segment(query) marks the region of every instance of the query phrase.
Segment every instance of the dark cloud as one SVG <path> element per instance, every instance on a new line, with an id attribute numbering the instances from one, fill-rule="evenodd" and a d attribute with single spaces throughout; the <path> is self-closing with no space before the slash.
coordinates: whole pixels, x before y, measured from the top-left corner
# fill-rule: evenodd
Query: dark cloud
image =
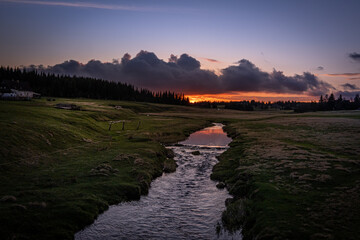
<path id="1" fill-rule="evenodd" d="M 220 84 L 217 75 L 210 71 L 200 69 L 200 62 L 186 54 L 182 54 L 179 58 L 173 55 L 170 56 L 169 63 L 158 58 L 153 52 L 141 51 L 133 58 L 127 53 L 121 58 L 121 64 L 117 61 L 110 63 L 103 63 L 97 60 L 92 60 L 83 65 L 76 61 L 71 60 L 46 69 L 47 72 L 51 72 L 59 74 L 76 75 L 80 76 L 100 78 L 112 81 L 117 81 L 129 83 L 139 87 L 147 88 L 155 91 L 164 90 L 172 90 L 182 92 L 189 94 L 200 93 L 218 93 Z"/>
<path id="2" fill-rule="evenodd" d="M 178 59 L 177 56 L 176 56 L 172 54 L 171 54 L 169 59 L 168 60 L 169 62 L 176 63 Z"/>
<path id="3" fill-rule="evenodd" d="M 356 90 L 360 89 L 360 88 L 359 88 L 354 84 L 347 83 L 342 85 L 341 85 L 344 89 L 345 90 Z"/>
<path id="4" fill-rule="evenodd" d="M 350 53 L 349 56 L 350 58 L 356 61 L 360 61 L 360 53 L 354 52 L 352 53 Z"/>
<path id="5" fill-rule="evenodd" d="M 335 97 L 336 95 L 337 97 L 341 95 L 343 95 L 341 96 L 345 99 L 354 99 L 354 98 L 358 93 L 360 96 L 360 91 L 339 91 L 335 93 Z"/>
<path id="6" fill-rule="evenodd" d="M 121 59 L 121 63 L 124 64 L 126 64 L 129 60 L 130 62 L 131 56 L 131 55 L 127 53 L 125 53 L 123 57 Z"/>
<path id="7" fill-rule="evenodd" d="M 252 63 L 249 61 L 244 59 L 239 61 L 237 66 L 231 66 L 222 70 L 222 74 L 221 79 L 226 91 L 241 91 L 245 92 L 250 91 L 261 91 L 279 93 L 305 93 L 311 95 L 317 95 L 325 93 L 334 88 L 329 84 L 320 80 L 313 74 L 306 72 L 301 75 L 286 76 L 280 71 L 273 70 L 273 72 L 269 73 L 262 71 Z"/>
<path id="8" fill-rule="evenodd" d="M 113 59 L 112 62 L 114 64 L 120 64 L 119 59 Z"/>
<path id="9" fill-rule="evenodd" d="M 186 54 L 182 54 L 179 59 L 178 59 L 176 63 L 181 67 L 187 70 L 191 71 L 196 69 L 200 69 L 200 62 Z"/>
<path id="10" fill-rule="evenodd" d="M 324 70 L 324 67 L 320 66 L 319 67 L 318 65 L 317 70 L 320 71 Z"/>
<path id="11" fill-rule="evenodd" d="M 318 95 L 327 93 L 334 88 L 329 84 L 319 80 L 316 76 L 310 73 L 306 72 L 301 75 L 287 76 L 282 73 L 284 72 L 274 70 L 270 73 L 262 71 L 251 62 L 244 59 L 236 63 L 237 65 L 228 67 L 222 70 L 222 75 L 218 76 L 212 71 L 200 69 L 200 62 L 187 54 L 183 54 L 179 57 L 171 55 L 167 62 L 160 59 L 152 52 L 140 51 L 133 59 L 127 52 L 120 60 L 114 60 L 110 63 L 103 63 L 97 60 L 91 60 L 85 64 L 72 60 L 46 68 L 45 71 L 54 73 L 98 78 L 129 83 L 139 87 L 147 88 L 155 91 L 164 90 L 170 90 L 180 92 L 187 94 L 207 94 L 224 93 L 234 91 L 247 92 L 245 91 L 282 93 L 294 93 L 301 94 Z"/>
<path id="12" fill-rule="evenodd" d="M 335 76 L 344 77 L 359 76 L 360 76 L 360 73 L 338 73 L 334 74 L 326 74 L 324 75 L 328 76 L 337 77 Z"/>
<path id="13" fill-rule="evenodd" d="M 157 58 L 157 57 L 154 53 L 150 52 L 148 52 L 143 50 L 139 52 L 133 60 L 138 62 L 143 61 L 152 66 L 154 66 L 160 63 L 161 61 L 161 60 Z"/>
<path id="14" fill-rule="evenodd" d="M 70 61 L 66 61 L 61 64 L 56 65 L 51 68 L 51 70 L 52 72 L 68 74 L 73 74 L 79 72 L 81 69 L 81 64 L 78 62 L 74 60 L 68 60 Z"/>
<path id="15" fill-rule="evenodd" d="M 221 62 L 215 59 L 205 58 L 201 58 L 209 62 L 216 63 L 221 63 Z"/>

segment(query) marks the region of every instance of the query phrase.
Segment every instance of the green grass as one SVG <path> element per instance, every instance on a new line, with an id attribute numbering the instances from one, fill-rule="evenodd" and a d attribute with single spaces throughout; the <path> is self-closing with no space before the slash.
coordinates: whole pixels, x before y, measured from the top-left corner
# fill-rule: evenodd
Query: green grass
<path id="1" fill-rule="evenodd" d="M 235 140 L 230 144 L 231 148 L 220 156 L 220 161 L 213 169 L 212 178 L 226 183 L 227 187 L 234 198 L 223 215 L 223 221 L 229 229 L 234 230 L 241 227 L 245 239 L 357 239 L 359 235 L 360 215 L 360 158 L 359 137 L 360 123 L 358 119 L 359 113 L 354 111 L 342 119 L 337 112 L 324 114 L 320 116 L 308 115 L 277 116 L 260 119 L 256 121 L 246 120 L 232 122 L 225 128 Z"/>
<path id="2" fill-rule="evenodd" d="M 162 144 L 179 142 L 192 132 L 207 126 L 212 122 L 224 122 L 227 132 L 233 139 L 229 149 L 219 157 L 219 163 L 214 167 L 211 178 L 225 183 L 233 197 L 222 217 L 228 229 L 235 230 L 241 227 L 245 239 L 357 239 L 360 234 L 360 172 L 360 113 L 356 111 L 323 112 L 296 114 L 289 112 L 245 112 L 226 110 L 201 109 L 188 107 L 144 103 L 81 99 L 58 99 L 54 102 L 48 102 L 43 99 L 29 102 L 0 101 L 0 219 L 0 239 L 72 239 L 75 232 L 92 223 L 99 213 L 107 209 L 110 204 L 139 199 L 140 195 L 147 193 L 152 180 L 164 172 L 174 171 L 176 166 L 171 154 Z M 55 109 L 54 105 L 61 102 L 81 105 L 81 111 Z M 121 123 L 114 124 L 109 132 L 109 121 L 126 120 L 124 131 Z M 136 129 L 140 120 L 140 130 Z M 118 110 L 113 106 L 122 106 Z"/>
<path id="3" fill-rule="evenodd" d="M 175 164 L 168 152 L 161 143 L 175 142 L 185 138 L 189 133 L 208 125 L 208 121 L 148 116 L 139 112 L 154 111 L 158 112 L 177 108 L 172 106 L 154 104 L 75 99 L 59 99 L 55 102 L 40 100 L 25 102 L 0 101 L 0 180 L 1 198 L 12 195 L 16 200 L 0 201 L 0 234 L 2 239 L 72 239 L 74 233 L 90 223 L 111 204 L 140 198 L 140 194 L 146 194 L 153 178 L 161 175 L 165 167 L 167 172 L 175 170 Z M 57 109 L 52 106 L 60 102 L 70 102 L 81 106 L 81 111 Z M 127 120 L 124 131 L 121 123 L 113 125 L 109 132 L 109 121 Z M 110 171 L 102 170 L 102 166 L 110 166 Z M 122 109 L 114 109 L 114 105 L 121 105 Z M 139 121 L 141 121 L 140 129 L 136 130 Z M 96 170 L 97 166 L 101 171 Z"/>

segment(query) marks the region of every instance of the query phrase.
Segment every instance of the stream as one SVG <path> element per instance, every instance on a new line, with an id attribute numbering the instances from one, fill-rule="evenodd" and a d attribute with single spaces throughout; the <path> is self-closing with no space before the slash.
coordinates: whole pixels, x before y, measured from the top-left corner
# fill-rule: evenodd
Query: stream
<path id="1" fill-rule="evenodd" d="M 148 195 L 144 196 L 138 201 L 124 202 L 117 205 L 110 206 L 108 210 L 99 216 L 94 223 L 83 230 L 75 234 L 75 239 L 79 240 L 86 239 L 99 239 L 103 240 L 112 239 L 241 239 L 241 232 L 228 233 L 221 224 L 221 216 L 225 208 L 225 200 L 231 197 L 226 190 L 216 188 L 217 183 L 209 179 L 213 167 L 218 161 L 216 157 L 226 150 L 231 140 L 223 131 L 223 124 L 214 124 L 214 126 L 198 131 L 190 135 L 188 139 L 173 146 L 167 147 L 174 151 L 176 161 L 178 165 L 176 172 L 165 174 L 152 182 Z"/>

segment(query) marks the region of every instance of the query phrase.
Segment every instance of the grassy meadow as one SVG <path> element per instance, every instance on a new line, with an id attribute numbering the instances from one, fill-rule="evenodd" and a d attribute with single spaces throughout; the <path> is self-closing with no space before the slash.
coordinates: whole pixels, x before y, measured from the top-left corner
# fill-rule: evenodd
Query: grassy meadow
<path id="1" fill-rule="evenodd" d="M 31 101 L 0 101 L 0 193 L 0 233 L 1 239 L 72 239 L 74 233 L 90 223 L 111 204 L 129 200 L 139 199 L 141 194 L 146 194 L 152 179 L 161 175 L 163 171 L 174 171 L 176 166 L 172 158 L 172 153 L 166 150 L 162 143 L 175 142 L 185 138 L 188 134 L 209 124 L 206 120 L 199 121 L 186 118 L 160 117 L 148 116 L 142 112 L 149 111 L 155 112 L 169 110 L 174 106 L 139 103 L 106 101 L 57 99 L 54 103 L 43 100 Z M 59 102 L 76 104 L 81 107 L 81 111 L 57 109 L 53 106 Z M 124 130 L 122 130 L 122 123 L 113 124 L 109 132 L 109 121 L 126 120 Z M 140 120 L 140 127 L 137 129 Z"/>
<path id="2" fill-rule="evenodd" d="M 244 120 L 233 122 L 227 126 L 227 130 L 234 139 L 229 150 L 220 157 L 220 162 L 214 169 L 212 178 L 218 180 L 226 182 L 230 193 L 235 196 L 233 202 L 227 206 L 227 210 L 223 215 L 223 221 L 231 227 L 242 225 L 243 229 L 244 239 L 358 239 L 359 234 L 360 214 L 360 112 L 324 112 L 314 113 L 285 115 L 277 115 L 251 120 Z"/>
<path id="3" fill-rule="evenodd" d="M 110 205 L 123 201 L 134 200 L 147 193 L 151 180 L 163 173 L 176 170 L 172 153 L 165 149 L 164 144 L 180 141 L 192 132 L 207 126 L 212 122 L 223 122 L 229 135 L 233 138 L 230 149 L 220 156 L 220 161 L 214 168 L 212 179 L 224 182 L 234 198 L 228 202 L 227 210 L 223 215 L 223 221 L 228 228 L 235 229 L 242 225 L 245 239 L 356 239 L 359 234 L 360 216 L 360 111 L 308 113 L 299 114 L 283 111 L 244 112 L 232 110 L 202 109 L 178 106 L 144 103 L 81 99 L 57 99 L 51 102 L 42 99 L 28 102 L 0 101 L 0 235 L 6 239 L 72 239 L 74 233 L 90 223 Z M 76 111 L 53 108 L 58 103 L 72 103 L 81 107 L 81 111 Z M 126 120 L 124 131 L 121 123 L 113 124 L 109 132 L 109 121 Z"/>

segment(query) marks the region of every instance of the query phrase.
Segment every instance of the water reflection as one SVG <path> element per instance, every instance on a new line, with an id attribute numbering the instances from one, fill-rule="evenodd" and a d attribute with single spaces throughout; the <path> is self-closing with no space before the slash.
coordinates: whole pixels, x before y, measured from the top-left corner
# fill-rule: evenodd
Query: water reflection
<path id="1" fill-rule="evenodd" d="M 213 126 L 212 126 L 196 132 L 190 135 L 188 139 L 184 141 L 180 142 L 180 144 L 198 146 L 219 147 L 224 147 L 228 145 L 231 141 L 231 137 L 230 139 L 223 130 L 223 125 L 218 123 Z"/>
<path id="2" fill-rule="evenodd" d="M 225 208 L 225 199 L 231 197 L 225 189 L 220 190 L 216 188 L 216 182 L 210 180 L 211 169 L 217 162 L 217 156 L 226 150 L 230 140 L 222 130 L 222 125 L 217 125 L 192 134 L 188 140 L 181 142 L 182 146 L 174 146 L 170 147 L 174 152 L 178 167 L 175 173 L 165 174 L 152 182 L 148 195 L 141 197 L 140 201 L 125 202 L 115 206 L 111 206 L 109 210 L 99 216 L 95 223 L 75 235 L 75 239 L 194 239 L 242 239 L 239 231 L 231 235 L 221 228 L 221 215 Z M 199 151 L 200 155 L 193 155 L 193 151 Z M 217 234 L 217 225 L 220 230 Z"/>

